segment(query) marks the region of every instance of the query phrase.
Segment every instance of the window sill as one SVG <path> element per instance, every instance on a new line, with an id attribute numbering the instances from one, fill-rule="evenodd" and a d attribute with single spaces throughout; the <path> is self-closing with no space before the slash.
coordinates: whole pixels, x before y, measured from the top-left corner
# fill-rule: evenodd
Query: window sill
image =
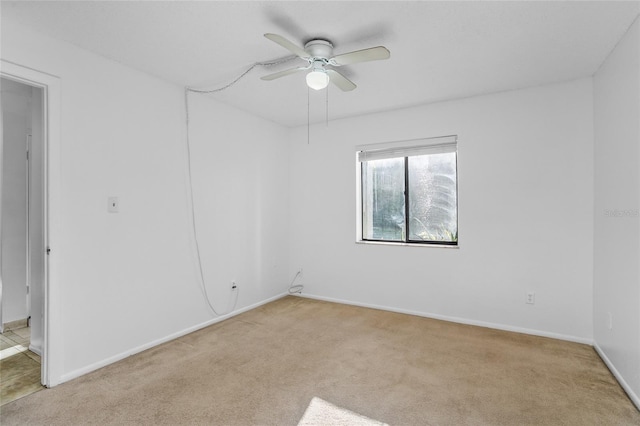
<path id="1" fill-rule="evenodd" d="M 356 240 L 355 243 L 358 244 L 373 245 L 396 246 L 424 247 L 434 248 L 455 249 L 459 249 L 459 245 L 434 244 L 424 243 L 412 243 L 400 242 L 378 241 L 360 240 Z"/>

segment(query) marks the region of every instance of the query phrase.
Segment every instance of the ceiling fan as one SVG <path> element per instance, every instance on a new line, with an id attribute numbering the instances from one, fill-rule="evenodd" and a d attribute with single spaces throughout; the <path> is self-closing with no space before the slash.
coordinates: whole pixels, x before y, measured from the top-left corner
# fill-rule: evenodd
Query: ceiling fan
<path id="1" fill-rule="evenodd" d="M 388 59 L 390 55 L 389 51 L 384 45 L 333 56 L 333 46 L 331 42 L 321 39 L 314 39 L 306 43 L 303 49 L 280 35 L 268 33 L 263 35 L 309 63 L 307 66 L 298 67 L 263 76 L 261 80 L 272 80 L 299 72 L 310 70 L 306 77 L 307 85 L 314 90 L 320 90 L 326 88 L 330 81 L 343 91 L 351 91 L 357 87 L 353 82 L 331 67 L 337 67 L 362 62 Z"/>

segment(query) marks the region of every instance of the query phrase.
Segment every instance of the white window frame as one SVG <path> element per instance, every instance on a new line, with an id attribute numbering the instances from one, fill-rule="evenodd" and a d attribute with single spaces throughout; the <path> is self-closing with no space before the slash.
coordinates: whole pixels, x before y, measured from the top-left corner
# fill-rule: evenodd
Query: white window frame
<path id="1" fill-rule="evenodd" d="M 386 245 L 424 247 L 459 248 L 459 241 L 454 245 L 445 244 L 389 241 L 375 241 L 363 239 L 362 220 L 362 175 L 361 162 L 385 158 L 396 158 L 410 156 L 451 152 L 458 152 L 457 135 L 443 136 L 363 145 L 355 146 L 356 196 L 356 243 L 361 244 Z M 456 182 L 459 182 L 458 174 L 456 170 Z"/>

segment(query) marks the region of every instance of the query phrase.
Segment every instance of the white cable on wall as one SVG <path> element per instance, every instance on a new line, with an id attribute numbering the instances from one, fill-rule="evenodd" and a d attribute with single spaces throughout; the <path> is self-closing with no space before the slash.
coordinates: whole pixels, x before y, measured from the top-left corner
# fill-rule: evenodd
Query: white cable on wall
<path id="1" fill-rule="evenodd" d="M 223 313 L 218 313 L 213 306 L 209 297 L 205 280 L 204 275 L 199 244 L 197 236 L 192 178 L 191 151 L 189 132 L 189 123 L 190 119 L 189 112 L 189 93 L 210 94 L 226 90 L 234 85 L 257 66 L 271 66 L 285 63 L 297 58 L 297 56 L 291 56 L 283 59 L 267 62 L 257 62 L 252 65 L 245 71 L 228 84 L 219 88 L 209 89 L 198 89 L 189 87 L 185 87 L 185 96 L 184 100 L 185 104 L 186 124 L 186 139 L 185 137 L 187 159 L 186 163 L 187 171 L 187 180 L 188 196 L 190 207 L 190 213 L 192 236 L 195 244 L 196 258 L 202 292 L 208 306 L 213 313 L 217 316 L 227 315 L 235 310 L 238 299 L 239 287 L 234 288 L 235 297 L 231 309 Z"/>
<path id="2" fill-rule="evenodd" d="M 294 277 L 288 289 L 288 293 L 291 294 L 301 294 L 304 287 L 302 284 L 293 285 L 298 277 L 302 274 L 302 270 L 298 270 Z"/>
<path id="3" fill-rule="evenodd" d="M 205 94 L 209 94 L 219 92 L 228 89 L 234 85 L 256 67 L 259 66 L 272 66 L 282 64 L 293 60 L 299 58 L 296 56 L 290 56 L 285 58 L 277 60 L 271 61 L 261 62 L 257 62 L 252 65 L 235 79 L 226 85 L 219 88 L 209 89 L 199 89 L 188 87 L 186 87 L 186 90 L 196 93 Z"/>

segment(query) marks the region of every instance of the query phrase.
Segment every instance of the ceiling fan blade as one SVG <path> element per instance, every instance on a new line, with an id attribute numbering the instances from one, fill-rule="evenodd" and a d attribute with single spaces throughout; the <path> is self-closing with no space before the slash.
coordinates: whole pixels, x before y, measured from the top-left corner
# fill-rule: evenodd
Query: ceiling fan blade
<path id="1" fill-rule="evenodd" d="M 307 59 L 309 58 L 309 54 L 305 50 L 283 37 L 279 35 L 270 33 L 266 33 L 264 36 L 278 44 L 300 57 L 300 58 Z"/>
<path id="2" fill-rule="evenodd" d="M 360 50 L 335 56 L 329 60 L 330 65 L 339 66 L 362 62 L 380 60 L 388 59 L 390 56 L 389 50 L 383 46 L 376 47 Z"/>
<path id="3" fill-rule="evenodd" d="M 296 73 L 297 72 L 306 70 L 310 67 L 298 67 L 296 68 L 288 69 L 261 77 L 262 81 L 263 80 L 269 81 L 272 80 L 292 74 Z"/>
<path id="4" fill-rule="evenodd" d="M 330 81 L 343 91 L 349 91 L 354 90 L 357 86 L 352 82 L 340 73 L 335 70 L 331 69 L 327 69 L 326 71 L 330 78 Z"/>

